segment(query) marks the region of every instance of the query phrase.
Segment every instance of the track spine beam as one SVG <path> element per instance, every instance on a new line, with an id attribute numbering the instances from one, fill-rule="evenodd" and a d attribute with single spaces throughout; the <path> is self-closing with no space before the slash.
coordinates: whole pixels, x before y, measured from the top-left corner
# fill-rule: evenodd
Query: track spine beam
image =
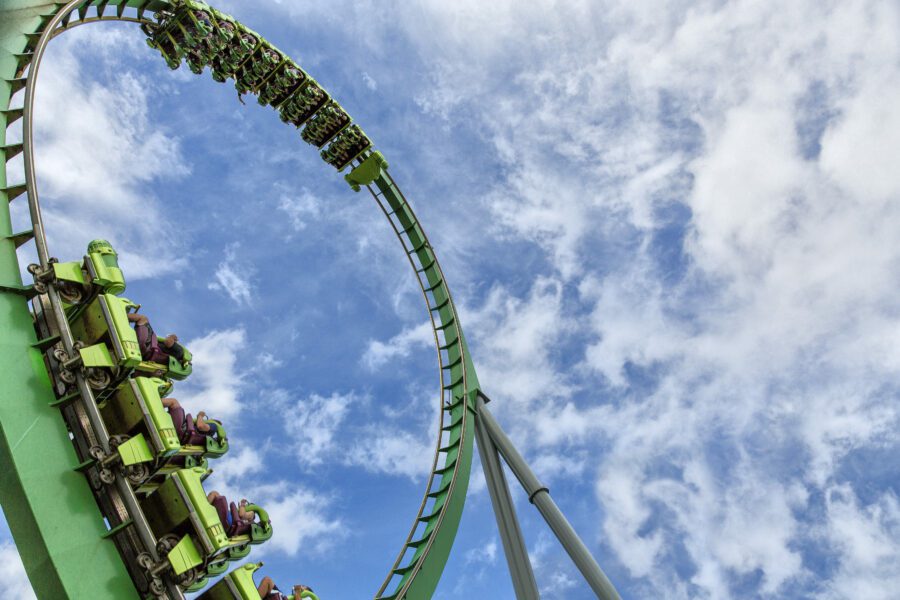
<path id="1" fill-rule="evenodd" d="M 415 272 L 429 311 L 441 370 L 441 439 L 436 450 L 432 471 L 418 516 L 403 547 L 376 598 L 382 600 L 430 597 L 434 590 L 459 521 L 470 469 L 474 429 L 471 407 L 479 383 L 462 337 L 451 296 L 437 260 L 414 212 L 385 170 L 381 175 L 367 188 L 382 210 L 402 245 Z M 440 568 L 430 566 L 438 561 L 428 560 L 432 552 L 440 552 Z M 392 592 L 386 592 L 394 576 L 402 578 Z M 426 515 L 425 509 L 429 500 L 435 501 Z M 444 456 L 444 465 L 438 466 L 439 456 Z M 414 550 L 412 557 L 406 558 L 408 548 Z M 445 424 L 445 414 L 449 423 Z"/>

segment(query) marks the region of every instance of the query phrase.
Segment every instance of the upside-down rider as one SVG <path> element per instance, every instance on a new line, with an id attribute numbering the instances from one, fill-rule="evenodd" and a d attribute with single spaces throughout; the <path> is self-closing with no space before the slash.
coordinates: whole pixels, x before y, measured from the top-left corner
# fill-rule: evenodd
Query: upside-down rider
<path id="1" fill-rule="evenodd" d="M 247 534 L 250 530 L 253 523 L 256 517 L 256 512 L 247 508 L 249 503 L 246 499 L 242 499 L 238 505 L 233 502 L 229 503 L 226 497 L 214 490 L 208 493 L 207 500 L 216 510 L 226 534 L 230 537 L 234 537 Z"/>
<path id="2" fill-rule="evenodd" d="M 150 324 L 148 319 L 145 315 L 136 313 L 128 313 L 128 321 L 134 323 L 140 349 L 143 360 L 163 364 L 168 364 L 169 356 L 176 358 L 179 362 L 184 363 L 184 347 L 179 344 L 177 334 L 168 334 L 161 343 Z"/>
<path id="3" fill-rule="evenodd" d="M 213 436 L 216 432 L 205 412 L 201 410 L 195 418 L 190 414 L 186 414 L 185 410 L 176 398 L 167 397 L 161 399 L 163 406 L 167 409 L 175 427 L 180 443 L 187 445 L 205 445 L 207 437 Z"/>

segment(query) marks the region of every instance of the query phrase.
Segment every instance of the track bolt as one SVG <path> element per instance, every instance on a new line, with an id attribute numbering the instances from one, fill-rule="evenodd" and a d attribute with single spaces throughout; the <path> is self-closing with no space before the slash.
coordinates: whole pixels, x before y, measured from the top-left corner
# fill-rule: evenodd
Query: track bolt
<path id="1" fill-rule="evenodd" d="M 63 369 L 71 371 L 77 369 L 82 366 L 83 360 L 80 354 L 76 354 L 75 356 L 69 358 L 62 361 L 61 365 Z"/>
<path id="2" fill-rule="evenodd" d="M 55 272 L 51 263 L 47 268 L 43 268 L 38 264 L 32 264 L 28 265 L 27 270 L 33 277 L 36 283 L 47 283 L 52 282 L 55 278 Z"/>

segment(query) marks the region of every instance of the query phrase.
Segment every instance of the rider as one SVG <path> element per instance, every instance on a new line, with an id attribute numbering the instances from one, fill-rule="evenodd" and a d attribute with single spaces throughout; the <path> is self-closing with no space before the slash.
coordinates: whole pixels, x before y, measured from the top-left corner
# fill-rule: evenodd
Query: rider
<path id="1" fill-rule="evenodd" d="M 261 581 L 257 589 L 261 599 L 268 600 L 288 600 L 288 596 L 286 596 L 279 590 L 270 577 L 266 576 Z M 312 588 L 307 586 L 298 584 L 293 586 L 292 593 L 294 599 L 299 600 L 303 591 L 313 592 Z"/>
<path id="2" fill-rule="evenodd" d="M 230 537 L 234 537 L 246 534 L 250 529 L 252 524 L 256 517 L 255 511 L 246 509 L 249 503 L 246 499 L 242 499 L 237 507 L 233 502 L 229 504 L 226 497 L 214 490 L 208 493 L 207 500 L 216 510 L 226 534 Z"/>
<path id="3" fill-rule="evenodd" d="M 183 363 L 184 359 L 184 348 L 179 344 L 177 335 L 173 334 L 166 336 L 161 345 L 147 318 L 144 314 L 128 313 L 128 320 L 135 324 L 135 330 L 143 360 L 163 364 L 168 364 L 168 357 L 172 356 Z"/>
<path id="4" fill-rule="evenodd" d="M 205 445 L 205 438 L 214 435 L 216 432 L 215 428 L 210 425 L 208 417 L 204 411 L 200 411 L 195 418 L 185 414 L 185 411 L 177 399 L 170 397 L 160 399 L 162 404 L 168 411 L 172 420 L 181 443 L 188 445 Z M 188 418 L 192 419 L 193 427 L 191 427 Z"/>

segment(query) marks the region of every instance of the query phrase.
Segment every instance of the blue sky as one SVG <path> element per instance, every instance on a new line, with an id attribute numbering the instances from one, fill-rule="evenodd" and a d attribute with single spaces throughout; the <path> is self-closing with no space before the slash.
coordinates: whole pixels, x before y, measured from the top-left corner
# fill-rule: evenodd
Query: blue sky
<path id="1" fill-rule="evenodd" d="M 434 244 L 460 309 L 479 375 L 499 420 L 535 468 L 624 598 L 890 598 L 900 584 L 900 522 L 897 397 L 900 386 L 900 177 L 894 163 L 900 149 L 900 10 L 892 2 L 531 2 L 450 2 L 218 3 L 288 53 L 331 91 L 383 151 Z M 105 236 L 121 251 L 130 298 L 142 303 L 159 331 L 176 331 L 195 354 L 195 375 L 175 390 L 182 402 L 225 419 L 234 447 L 208 482 L 221 491 L 258 500 L 272 511 L 277 535 L 254 556 L 283 587 L 301 580 L 328 598 L 371 597 L 398 550 L 421 498 L 436 426 L 437 374 L 422 301 L 401 249 L 369 196 L 354 193 L 270 108 L 238 103 L 232 86 L 167 68 L 130 25 L 81 27 L 53 43 L 41 72 L 36 153 L 51 248 L 63 260 L 80 256 L 88 240 Z M 483 480 L 476 468 L 460 531 L 436 598 L 513 598 Z M 517 495 L 520 517 L 544 598 L 590 599 L 590 592 L 521 493 Z M 0 534 L 0 572 L 11 585 L 0 598 L 27 597 L 23 574 L 6 531 Z"/>

